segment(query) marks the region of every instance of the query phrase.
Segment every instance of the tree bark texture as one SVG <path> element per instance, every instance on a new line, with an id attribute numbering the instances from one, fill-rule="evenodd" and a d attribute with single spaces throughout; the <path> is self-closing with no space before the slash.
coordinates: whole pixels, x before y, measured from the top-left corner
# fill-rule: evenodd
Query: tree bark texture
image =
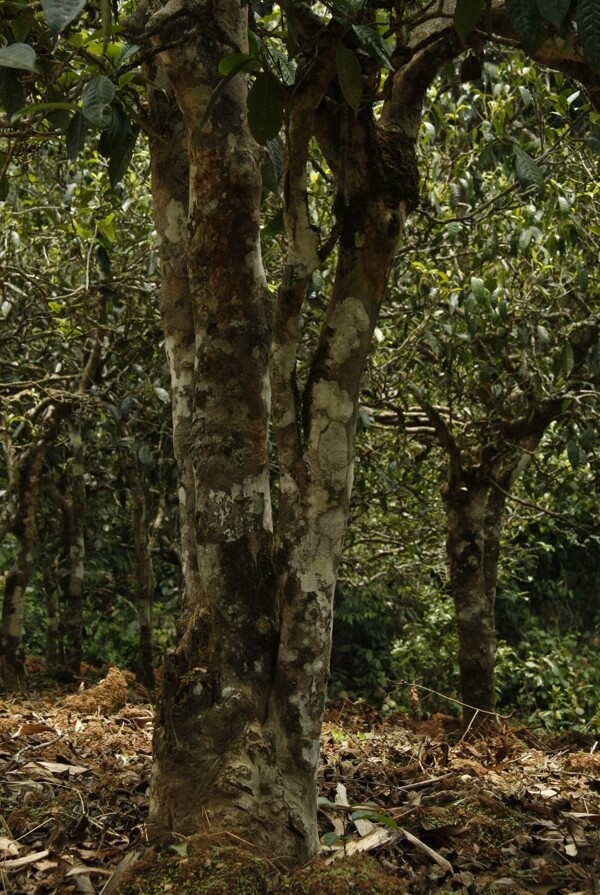
<path id="1" fill-rule="evenodd" d="M 178 463 L 184 589 L 178 648 L 167 659 L 155 735 L 149 823 L 154 833 L 230 832 L 288 864 L 303 863 L 317 853 L 316 776 L 330 652 L 334 585 L 347 523 L 353 473 L 354 437 L 360 378 L 405 218 L 419 198 L 415 146 L 422 99 L 435 70 L 456 50 L 452 39 L 433 61 L 419 53 L 378 123 L 367 101 L 357 116 L 327 95 L 336 74 L 335 54 L 339 25 L 332 21 L 322 42 L 301 47 L 286 127 L 285 220 L 288 254 L 275 306 L 267 288 L 260 250 L 261 153 L 247 126 L 247 75 L 231 78 L 205 122 L 206 105 L 220 79 L 218 65 L 223 56 L 247 50 L 247 7 L 238 0 L 226 0 L 217 7 L 202 0 L 155 1 L 142 9 L 129 26 L 160 50 L 148 67 L 157 90 L 150 92 L 153 197 L 162 269 L 161 307 L 172 380 L 175 451 Z M 297 378 L 301 310 L 315 270 L 329 250 L 311 222 L 307 201 L 308 152 L 316 137 L 333 175 L 338 193 L 332 242 L 339 241 L 333 287 L 310 368 L 302 383 Z M 268 440 L 271 400 L 279 479 L 276 526 L 273 521 Z"/>

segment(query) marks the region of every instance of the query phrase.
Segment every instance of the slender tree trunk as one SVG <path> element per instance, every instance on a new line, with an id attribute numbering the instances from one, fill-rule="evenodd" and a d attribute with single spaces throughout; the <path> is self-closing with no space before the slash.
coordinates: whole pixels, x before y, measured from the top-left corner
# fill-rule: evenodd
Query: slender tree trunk
<path id="1" fill-rule="evenodd" d="M 45 659 L 46 667 L 49 672 L 54 672 L 63 661 L 60 639 L 60 592 L 54 576 L 45 564 L 42 571 L 43 577 L 43 585 L 45 597 L 47 619 L 45 653 Z"/>
<path id="2" fill-rule="evenodd" d="M 83 594 L 85 570 L 85 478 L 84 447 L 82 442 L 80 421 L 77 416 L 70 422 L 70 441 L 72 452 L 71 481 L 70 496 L 66 502 L 68 558 L 69 572 L 65 596 L 64 630 L 65 636 L 64 656 L 66 669 L 75 677 L 80 674 L 83 651 Z"/>
<path id="3" fill-rule="evenodd" d="M 155 584 L 150 534 L 147 516 L 147 506 L 146 495 L 138 463 L 137 457 L 134 457 L 129 465 L 128 472 L 132 503 L 132 517 L 135 552 L 136 600 L 138 612 L 139 634 L 139 651 L 138 678 L 145 687 L 153 689 L 155 685 L 152 613 L 152 603 Z"/>
<path id="4" fill-rule="evenodd" d="M 152 90 L 149 97 L 150 117 L 152 128 L 150 138 L 153 205 L 161 269 L 160 306 L 167 358 L 171 375 L 174 453 L 178 471 L 178 483 L 180 539 L 184 604 L 192 606 L 198 602 L 200 591 L 195 525 L 195 482 L 191 451 L 195 354 L 195 338 L 194 315 L 187 269 L 189 186 L 189 163 L 186 132 L 182 116 L 164 66 L 158 56 L 148 68 L 148 74 L 157 89 Z"/>
<path id="5" fill-rule="evenodd" d="M 152 92 L 152 186 L 163 273 L 161 306 L 173 386 L 175 452 L 178 460 L 183 564 L 186 578 L 178 647 L 165 663 L 164 684 L 155 731 L 149 824 L 153 832 L 229 832 L 289 864 L 304 863 L 317 852 L 316 775 L 331 642 L 333 592 L 347 521 L 353 473 L 354 433 L 360 378 L 404 219 L 417 200 L 415 146 L 421 100 L 432 74 L 418 65 L 408 102 L 394 102 L 383 127 L 377 127 L 368 106 L 358 115 L 329 108 L 325 95 L 336 74 L 336 23 L 329 41 L 300 55 L 286 135 L 285 218 L 289 252 L 275 314 L 263 270 L 260 247 L 261 150 L 250 137 L 247 122 L 247 75 L 238 75 L 225 84 L 208 122 L 202 122 L 208 100 L 221 79 L 217 66 L 224 55 L 247 50 L 247 7 L 239 0 L 226 0 L 218 6 L 184 1 L 173 14 L 172 4 L 153 3 L 129 24 L 164 49 L 151 65 L 152 81 L 164 92 Z M 340 191 L 331 245 L 340 237 L 334 288 L 305 387 L 295 381 L 301 307 L 323 251 L 308 213 L 306 180 L 310 139 L 317 135 Z M 274 540 L 267 445 L 272 393 L 280 478 L 277 533 Z"/>
<path id="6" fill-rule="evenodd" d="M 36 542 L 37 524 L 36 516 L 41 474 L 45 455 L 55 441 L 60 415 L 59 407 L 53 405 L 48 408 L 40 430 L 19 469 L 18 496 L 16 515 L 12 525 L 12 532 L 16 541 L 16 554 L 13 566 L 6 577 L 0 629 L 0 684 L 9 690 L 19 689 L 25 686 L 26 679 L 23 649 L 23 624 L 25 612 L 25 599 L 33 568 L 33 559 Z"/>
<path id="7" fill-rule="evenodd" d="M 461 695 L 464 704 L 463 719 L 466 724 L 472 722 L 478 711 L 493 712 L 495 708 L 495 626 L 494 605 L 498 544 L 494 539 L 487 508 L 492 485 L 482 474 L 480 468 L 465 470 L 460 476 L 452 476 L 443 493 L 447 516 L 447 551 L 450 570 L 450 583 L 455 609 L 459 643 L 459 664 Z M 488 720 L 488 715 L 480 715 L 475 724 Z M 486 541 L 486 518 L 488 522 L 488 538 Z"/>

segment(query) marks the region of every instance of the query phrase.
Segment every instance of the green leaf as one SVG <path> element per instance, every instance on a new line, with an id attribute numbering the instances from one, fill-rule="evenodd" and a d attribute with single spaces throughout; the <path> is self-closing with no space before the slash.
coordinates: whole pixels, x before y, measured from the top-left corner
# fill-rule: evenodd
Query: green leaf
<path id="1" fill-rule="evenodd" d="M 260 61 L 253 55 L 242 53 L 234 53 L 226 56 L 219 62 L 218 69 L 219 73 L 224 76 L 228 75 L 231 71 L 235 69 L 235 74 L 241 70 L 248 71 L 259 71 L 262 67 Z"/>
<path id="2" fill-rule="evenodd" d="M 544 173 L 536 161 L 524 150 L 516 144 L 513 148 L 516 166 L 516 173 L 519 180 L 526 186 L 530 186 L 543 187 L 545 183 Z"/>
<path id="3" fill-rule="evenodd" d="M 566 445 L 566 451 L 568 459 L 570 464 L 573 469 L 577 469 L 581 462 L 581 453 L 579 447 L 575 441 L 569 440 Z"/>
<path id="4" fill-rule="evenodd" d="M 123 132 L 119 140 L 111 152 L 108 168 L 109 179 L 112 187 L 114 188 L 118 182 L 122 179 L 128 168 L 132 157 L 139 132 L 139 127 L 131 125 L 128 121 L 127 126 Z"/>
<path id="5" fill-rule="evenodd" d="M 362 98 L 363 89 L 362 72 L 360 63 L 354 51 L 348 48 L 341 41 L 337 44 L 336 51 L 336 68 L 341 91 L 344 98 L 350 107 L 356 113 L 358 112 Z"/>
<path id="6" fill-rule="evenodd" d="M 256 77 L 248 95 L 248 123 L 253 137 L 259 144 L 264 144 L 273 139 L 278 135 L 283 122 L 284 112 L 284 103 L 282 85 L 270 72 L 261 72 Z"/>
<path id="7" fill-rule="evenodd" d="M 480 302 L 484 301 L 485 297 L 485 290 L 483 280 L 482 278 L 475 276 L 471 277 L 471 291 L 476 300 Z"/>
<path id="8" fill-rule="evenodd" d="M 594 71 L 600 69 L 600 4 L 599 0 L 578 0 L 577 5 L 577 23 L 579 35 L 584 54 Z"/>
<path id="9" fill-rule="evenodd" d="M 60 101 L 54 102 L 46 102 L 28 105 L 23 107 L 11 116 L 11 124 L 17 121 L 25 116 L 35 112 L 42 111 L 54 112 L 59 111 L 72 111 L 77 107 L 72 103 Z"/>
<path id="10" fill-rule="evenodd" d="M 152 466 L 154 462 L 154 457 L 152 449 L 148 443 L 143 442 L 137 446 L 137 455 L 140 462 L 145 466 Z"/>
<path id="11" fill-rule="evenodd" d="M 11 24 L 11 30 L 15 41 L 20 42 L 25 41 L 35 23 L 35 17 L 33 9 L 23 8 L 18 15 L 14 15 Z"/>
<path id="12" fill-rule="evenodd" d="M 561 375 L 567 377 L 570 375 L 574 366 L 574 354 L 572 345 L 568 342 L 566 342 L 556 359 L 554 365 L 554 371 L 557 376 Z"/>
<path id="13" fill-rule="evenodd" d="M 364 0 L 332 0 L 332 7 L 341 11 L 347 17 L 349 14 L 353 18 L 365 5 Z"/>
<path id="14" fill-rule="evenodd" d="M 398 824 L 393 818 L 388 815 L 382 814 L 372 810 L 359 809 L 351 813 L 351 817 L 353 821 L 361 819 L 367 819 L 375 823 L 382 823 L 394 829 L 398 829 Z"/>
<path id="15" fill-rule="evenodd" d="M 589 452 L 593 450 L 596 438 L 593 428 L 588 427 L 583 433 L 581 439 L 582 446 L 584 451 Z"/>
<path id="16" fill-rule="evenodd" d="M 295 82 L 297 67 L 297 63 L 295 59 L 288 59 L 286 55 L 282 52 L 271 46 L 270 54 L 275 62 L 277 69 L 283 83 L 287 86 L 292 86 Z"/>
<path id="17" fill-rule="evenodd" d="M 317 803 L 319 807 L 327 807 L 339 811 L 339 806 L 326 797 L 322 796 L 318 796 Z"/>
<path id="18" fill-rule="evenodd" d="M 36 54 L 34 48 L 25 43 L 15 43 L 8 46 L 0 48 L 0 66 L 15 69 L 37 72 L 38 68 L 36 61 Z"/>
<path id="19" fill-rule="evenodd" d="M 275 139 L 267 141 L 266 145 L 268 157 L 261 167 L 261 172 L 263 185 L 263 189 L 273 193 L 277 193 L 279 189 L 284 167 L 284 156 L 283 145 L 279 134 Z"/>
<path id="20" fill-rule="evenodd" d="M 453 21 L 454 27 L 462 42 L 465 42 L 467 37 L 474 29 L 482 13 L 485 4 L 485 0 L 457 0 Z"/>
<path id="21" fill-rule="evenodd" d="M 537 7 L 542 17 L 552 24 L 558 31 L 562 31 L 566 23 L 567 16 L 571 4 L 571 0 L 537 0 Z"/>
<path id="22" fill-rule="evenodd" d="M 506 0 L 506 9 L 510 20 L 520 41 L 525 49 L 529 51 L 535 46 L 540 20 L 539 11 L 537 5 L 537 0 Z"/>
<path id="23" fill-rule="evenodd" d="M 98 150 L 103 157 L 109 158 L 112 151 L 122 138 L 127 127 L 131 130 L 128 119 L 121 105 L 118 101 L 113 101 L 110 107 L 111 113 L 111 118 L 109 123 L 102 131 L 98 145 Z"/>
<path id="24" fill-rule="evenodd" d="M 329 831 L 323 835 L 322 840 L 323 844 L 328 847 L 332 847 L 335 843 L 341 840 L 341 836 L 334 831 Z"/>
<path id="25" fill-rule="evenodd" d="M 21 76 L 17 70 L 0 67 L 0 105 L 3 106 L 9 117 L 19 110 L 24 105 L 24 93 L 21 81 Z"/>
<path id="26" fill-rule="evenodd" d="M 257 57 L 260 53 L 262 48 L 262 42 L 260 38 L 256 33 L 249 29 L 248 32 L 248 42 L 250 55 Z"/>
<path id="27" fill-rule="evenodd" d="M 391 52 L 390 48 L 382 36 L 376 28 L 368 25 L 354 25 L 352 29 L 355 33 L 358 39 L 359 45 L 374 59 L 383 67 L 390 70 L 392 67 L 390 60 Z"/>
<path id="28" fill-rule="evenodd" d="M 551 339 L 550 335 L 546 327 L 542 325 L 538 325 L 536 329 L 538 342 L 539 342 L 541 346 L 546 346 L 550 343 Z"/>
<path id="29" fill-rule="evenodd" d="M 64 28 L 78 16 L 85 6 L 87 0 L 41 0 L 41 4 L 45 15 L 48 26 L 55 36 L 59 34 Z"/>
<path id="30" fill-rule="evenodd" d="M 111 104 L 116 92 L 113 82 L 103 75 L 95 75 L 85 86 L 82 96 L 82 112 L 91 123 L 102 129 L 110 126 L 112 119 L 112 113 Z"/>

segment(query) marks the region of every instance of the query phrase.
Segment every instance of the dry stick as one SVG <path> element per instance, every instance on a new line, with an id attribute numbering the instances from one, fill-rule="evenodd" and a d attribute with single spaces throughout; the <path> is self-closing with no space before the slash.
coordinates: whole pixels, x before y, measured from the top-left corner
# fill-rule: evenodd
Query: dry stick
<path id="1" fill-rule="evenodd" d="M 490 711 L 479 708 L 463 702 L 457 698 L 451 697 L 434 689 L 425 686 L 420 684 L 404 680 L 398 682 L 399 686 L 413 687 L 434 694 L 447 701 L 451 702 L 464 708 L 468 708 L 474 711 L 506 720 L 510 720 L 514 716 L 512 712 L 506 715 L 504 715 L 496 711 Z"/>

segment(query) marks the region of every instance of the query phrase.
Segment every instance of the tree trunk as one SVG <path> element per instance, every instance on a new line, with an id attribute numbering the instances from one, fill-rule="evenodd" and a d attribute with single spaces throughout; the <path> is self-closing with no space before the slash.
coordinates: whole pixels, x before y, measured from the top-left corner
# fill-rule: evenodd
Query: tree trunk
<path id="1" fill-rule="evenodd" d="M 464 724 L 478 724 L 488 721 L 489 715 L 480 713 L 493 713 L 495 708 L 495 623 L 494 606 L 500 523 L 492 526 L 488 506 L 492 485 L 479 468 L 473 468 L 452 476 L 442 491 L 447 515 L 447 551 L 450 570 L 450 583 L 455 609 L 459 643 L 459 671 Z"/>
<path id="2" fill-rule="evenodd" d="M 47 410 L 39 432 L 22 462 L 19 472 L 16 512 L 12 525 L 12 532 L 16 541 L 16 554 L 13 566 L 6 577 L 0 629 L 0 685 L 9 690 L 22 689 L 25 685 L 26 679 L 23 649 L 23 627 L 26 591 L 30 581 L 33 568 L 33 556 L 36 543 L 37 522 L 36 518 L 40 479 L 45 455 L 55 442 L 60 414 L 59 407 L 52 405 Z"/>
<path id="3" fill-rule="evenodd" d="M 71 492 L 66 504 L 68 559 L 69 572 L 66 591 L 64 623 L 65 643 L 64 649 L 65 665 L 68 672 L 75 677 L 80 674 L 83 651 L 83 590 L 85 571 L 85 480 L 84 449 L 81 434 L 80 420 L 76 418 L 70 422 L 70 441 L 72 452 L 71 481 Z"/>
<path id="4" fill-rule="evenodd" d="M 132 503 L 132 517 L 135 554 L 136 601 L 138 612 L 139 634 L 139 658 L 137 674 L 139 680 L 146 688 L 153 689 L 155 685 L 152 613 L 152 603 L 155 585 L 150 534 L 147 517 L 147 504 L 144 486 L 137 459 L 134 455 L 129 465 L 128 472 Z"/>
<path id="5" fill-rule="evenodd" d="M 500 545 L 506 501 L 516 481 L 525 469 L 539 443 L 543 429 L 540 424 L 539 431 L 522 437 L 521 445 L 507 448 L 503 434 L 495 446 L 490 442 L 481 450 L 482 460 L 481 465 L 468 468 L 463 467 L 459 449 L 453 440 L 449 439 L 450 468 L 448 481 L 442 490 L 447 516 L 447 551 L 459 642 L 459 667 L 464 726 L 478 727 L 489 720 L 495 709 L 495 666 L 496 644 L 495 605 L 500 555 Z"/>
<path id="6" fill-rule="evenodd" d="M 47 620 L 45 652 L 45 661 L 47 670 L 52 673 L 64 662 L 62 647 L 60 640 L 60 590 L 57 584 L 55 574 L 51 573 L 46 564 L 42 570 Z"/>
<path id="7" fill-rule="evenodd" d="M 156 723 L 149 826 L 154 833 L 230 833 L 288 864 L 304 863 L 317 853 L 316 779 L 331 641 L 333 592 L 347 521 L 353 474 L 354 434 L 360 378 L 405 216 L 418 199 L 415 148 L 421 100 L 434 70 L 424 73 L 421 55 L 405 102 L 393 101 L 382 127 L 375 124 L 369 104 L 357 115 L 325 100 L 336 73 L 336 36 L 300 55 L 286 135 L 285 220 L 289 251 L 274 315 L 260 254 L 261 151 L 250 136 L 247 123 L 247 75 L 238 75 L 225 84 L 208 122 L 202 122 L 208 100 L 221 79 L 217 66 L 224 55 L 247 50 L 247 7 L 239 0 L 225 0 L 217 8 L 202 2 L 143 6 L 129 26 L 165 49 L 148 65 L 152 81 L 162 92 L 152 91 L 152 187 L 163 277 L 161 307 L 172 380 L 175 449 L 179 472 L 184 599 L 178 647 L 165 663 L 163 691 Z M 295 381 L 301 310 L 314 270 L 324 256 L 308 212 L 306 180 L 310 140 L 316 135 L 334 175 L 339 197 L 331 245 L 340 238 L 333 291 L 304 389 Z M 268 444 L 271 391 L 280 480 L 276 539 L 273 532 Z"/>

